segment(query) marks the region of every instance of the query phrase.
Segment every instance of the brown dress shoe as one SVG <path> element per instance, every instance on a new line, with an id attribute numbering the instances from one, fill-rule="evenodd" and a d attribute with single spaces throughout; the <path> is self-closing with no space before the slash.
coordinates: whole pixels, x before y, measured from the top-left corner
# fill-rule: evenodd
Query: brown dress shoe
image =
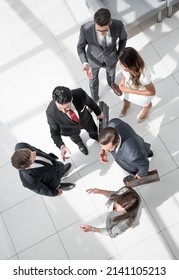
<path id="1" fill-rule="evenodd" d="M 122 94 L 122 92 L 119 88 L 117 84 L 113 83 L 112 85 L 111 83 L 111 87 L 116 95 L 119 96 L 123 95 Z"/>

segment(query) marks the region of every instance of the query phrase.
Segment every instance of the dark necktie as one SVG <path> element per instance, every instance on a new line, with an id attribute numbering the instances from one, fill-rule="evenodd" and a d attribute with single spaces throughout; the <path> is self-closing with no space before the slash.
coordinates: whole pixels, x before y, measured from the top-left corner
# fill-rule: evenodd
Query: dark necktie
<path id="1" fill-rule="evenodd" d="M 101 46 L 104 50 L 105 48 L 106 50 L 107 46 L 106 36 L 103 36 L 101 42 Z"/>
<path id="2" fill-rule="evenodd" d="M 73 110 L 70 109 L 68 112 L 72 120 L 76 122 L 77 123 L 81 122 L 80 121 L 78 117 Z"/>

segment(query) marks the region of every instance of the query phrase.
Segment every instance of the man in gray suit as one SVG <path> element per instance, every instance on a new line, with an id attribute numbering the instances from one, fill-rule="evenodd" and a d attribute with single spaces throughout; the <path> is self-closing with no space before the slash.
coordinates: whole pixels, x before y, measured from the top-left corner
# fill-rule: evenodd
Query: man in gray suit
<path id="1" fill-rule="evenodd" d="M 83 71 L 85 71 L 89 79 L 90 90 L 93 100 L 97 102 L 99 99 L 98 90 L 99 92 L 99 80 L 98 76 L 100 68 L 102 67 L 106 69 L 106 75 L 108 84 L 113 90 L 115 94 L 120 95 L 122 94 L 119 88 L 115 83 L 115 79 L 116 65 L 120 55 L 126 46 L 127 36 L 123 23 L 119 20 L 111 19 L 111 14 L 108 9 L 100 8 L 94 15 L 94 22 L 92 21 L 88 22 L 81 26 L 79 40 L 77 47 L 77 51 L 80 59 L 83 65 Z"/>
<path id="2" fill-rule="evenodd" d="M 138 135 L 131 127 L 131 126 L 119 119 L 115 118 L 110 120 L 107 127 L 102 130 L 99 135 L 99 141 L 101 145 L 101 150 L 99 156 L 101 162 L 106 163 L 108 162 L 107 153 L 110 152 L 115 160 L 119 165 L 122 168 L 131 174 L 136 176 L 136 178 L 140 178 L 147 175 L 149 170 L 149 162 L 148 158 L 153 156 L 153 152 L 150 149 L 150 144 L 144 142 L 143 138 Z"/>

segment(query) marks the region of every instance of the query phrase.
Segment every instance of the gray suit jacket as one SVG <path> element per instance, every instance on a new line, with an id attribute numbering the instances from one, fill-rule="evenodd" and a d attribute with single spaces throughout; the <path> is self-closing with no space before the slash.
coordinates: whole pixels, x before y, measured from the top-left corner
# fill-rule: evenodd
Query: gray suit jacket
<path id="1" fill-rule="evenodd" d="M 87 62 L 88 62 L 88 58 L 94 62 L 96 64 L 101 67 L 105 61 L 106 66 L 110 67 L 116 63 L 119 57 L 120 52 L 124 50 L 126 44 L 127 38 L 127 34 L 123 25 L 122 21 L 118 20 L 112 19 L 112 23 L 110 27 L 110 29 L 112 40 L 112 44 L 107 47 L 106 50 L 103 50 L 102 47 L 98 44 L 96 36 L 95 25 L 92 21 L 88 22 L 81 26 L 79 40 L 77 47 L 77 51 L 79 56 L 82 63 Z M 116 43 L 117 39 L 119 41 Z M 86 49 L 86 45 L 87 47 L 87 52 Z"/>
<path id="2" fill-rule="evenodd" d="M 120 166 L 122 168 L 131 174 L 137 174 L 142 177 L 142 176 L 146 176 L 148 173 L 149 167 L 149 163 L 148 156 L 151 152 L 150 148 L 150 144 L 144 142 L 143 138 L 138 135 L 132 128 L 132 127 L 120 119 L 115 118 L 111 120 L 110 120 L 108 124 L 108 127 L 112 127 L 116 129 L 118 132 L 121 138 L 121 145 L 116 154 L 116 151 L 113 151 L 112 154 L 115 160 Z"/>

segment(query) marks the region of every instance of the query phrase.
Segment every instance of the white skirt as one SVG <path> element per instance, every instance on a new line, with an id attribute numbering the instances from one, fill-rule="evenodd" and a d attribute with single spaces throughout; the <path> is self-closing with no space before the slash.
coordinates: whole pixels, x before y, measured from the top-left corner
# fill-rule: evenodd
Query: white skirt
<path id="1" fill-rule="evenodd" d="M 132 103 L 139 105 L 143 107 L 149 105 L 149 104 L 151 101 L 153 97 L 154 96 L 148 96 L 133 94 L 123 93 L 124 99 Z"/>

